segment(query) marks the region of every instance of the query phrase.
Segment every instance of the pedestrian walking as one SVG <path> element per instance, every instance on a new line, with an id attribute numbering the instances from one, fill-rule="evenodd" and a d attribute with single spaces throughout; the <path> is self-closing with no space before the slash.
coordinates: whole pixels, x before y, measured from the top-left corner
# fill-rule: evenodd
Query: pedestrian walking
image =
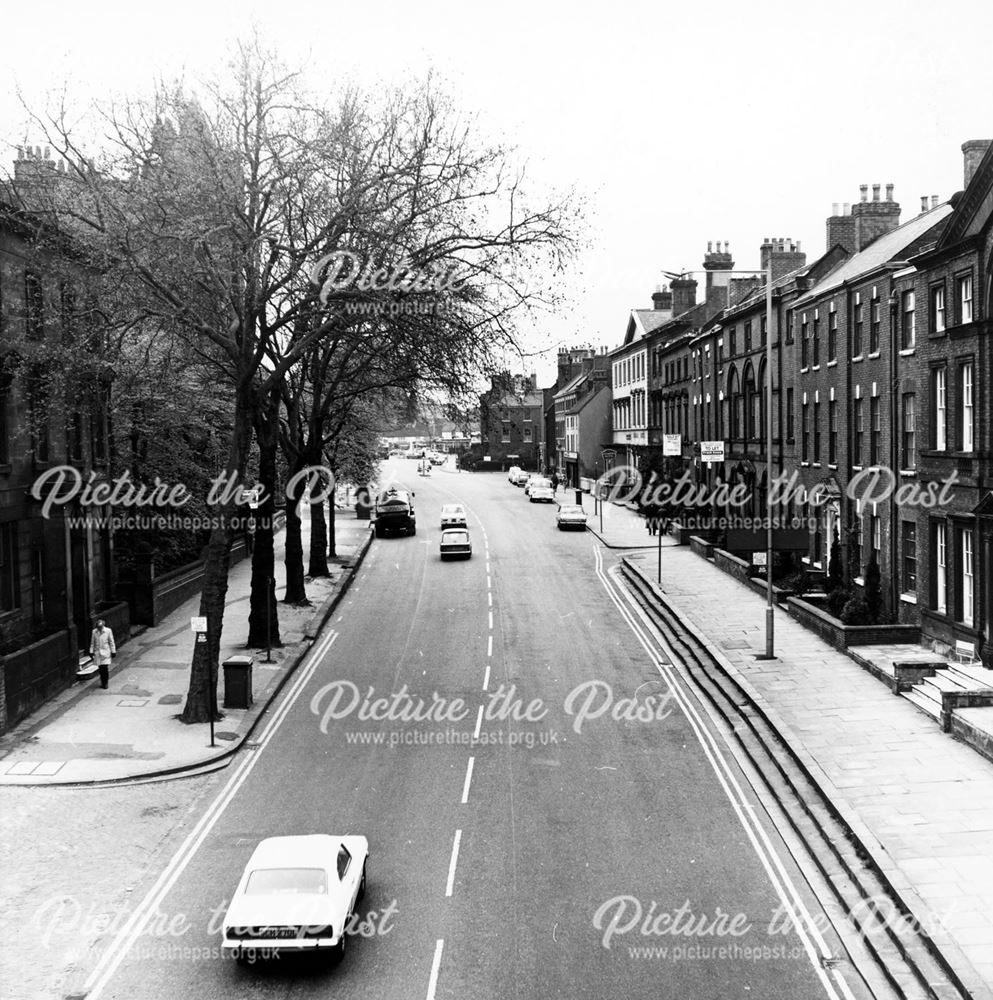
<path id="1" fill-rule="evenodd" d="M 112 630 L 106 626 L 103 619 L 96 621 L 96 626 L 91 634 L 90 653 L 98 667 L 102 689 L 107 689 L 109 682 L 109 666 L 112 658 L 116 653 L 116 646 Z"/>
<path id="2" fill-rule="evenodd" d="M 559 478 L 557 472 L 553 471 L 551 477 L 551 481 L 553 490 L 553 494 L 557 491 L 559 483 Z"/>

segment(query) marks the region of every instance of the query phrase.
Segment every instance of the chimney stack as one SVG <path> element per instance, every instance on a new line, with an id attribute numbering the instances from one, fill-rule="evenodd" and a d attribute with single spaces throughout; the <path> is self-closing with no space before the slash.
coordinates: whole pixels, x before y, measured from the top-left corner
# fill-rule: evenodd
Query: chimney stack
<path id="1" fill-rule="evenodd" d="M 729 277 L 725 272 L 730 271 L 734 266 L 734 262 L 728 250 L 728 244 L 724 242 L 724 251 L 721 250 L 721 243 L 717 240 L 715 252 L 710 250 L 711 243 L 708 243 L 708 251 L 705 256 L 703 266 L 706 272 L 706 300 L 710 300 L 713 289 L 727 286 Z"/>
<path id="2" fill-rule="evenodd" d="M 845 210 L 840 216 L 837 211 L 838 206 L 836 202 L 833 206 L 834 211 L 826 222 L 826 249 L 830 250 L 835 246 L 841 246 L 850 254 L 855 253 L 855 220 L 850 213 L 850 204 L 843 205 Z M 861 190 L 864 203 L 867 189 L 864 184 Z"/>
<path id="3" fill-rule="evenodd" d="M 664 286 L 654 292 L 652 296 L 653 306 L 654 310 L 667 311 L 672 311 L 673 297 L 672 292 Z"/>
<path id="4" fill-rule="evenodd" d="M 800 251 L 800 243 L 796 243 L 789 237 L 784 239 L 778 237 L 771 241 L 767 239 L 760 248 L 760 268 L 765 272 L 771 260 L 773 282 L 792 271 L 799 269 L 806 264 L 806 255 Z"/>
<path id="5" fill-rule="evenodd" d="M 677 317 L 695 306 L 696 302 L 697 281 L 691 277 L 687 276 L 671 280 L 670 286 L 673 298 L 673 316 Z"/>
<path id="6" fill-rule="evenodd" d="M 873 184 L 873 198 L 871 202 L 865 200 L 866 185 L 861 186 L 863 200 L 852 208 L 852 216 L 854 220 L 855 252 L 860 252 L 881 236 L 893 230 L 899 225 L 900 204 L 892 200 L 892 192 L 888 186 L 888 199 L 882 202 L 879 198 L 880 184 Z"/>
<path id="7" fill-rule="evenodd" d="M 964 158 L 964 188 L 968 187 L 985 155 L 993 142 L 989 140 L 967 140 L 961 147 Z"/>

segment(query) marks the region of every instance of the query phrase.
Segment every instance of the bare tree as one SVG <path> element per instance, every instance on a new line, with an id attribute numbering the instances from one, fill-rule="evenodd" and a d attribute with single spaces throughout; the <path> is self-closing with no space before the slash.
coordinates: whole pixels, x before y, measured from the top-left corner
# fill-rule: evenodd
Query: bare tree
<path id="1" fill-rule="evenodd" d="M 504 149 L 477 148 L 467 127 L 428 82 L 414 94 L 392 94 L 377 102 L 350 91 L 330 106 L 303 93 L 298 76 L 283 72 L 257 43 L 240 46 L 226 75 L 193 99 L 179 88 L 159 88 L 153 99 L 97 109 L 106 138 L 99 168 L 82 156 L 93 134 L 80 138 L 64 109 L 34 118 L 69 166 L 48 207 L 95 252 L 129 295 L 134 316 L 177 331 L 188 350 L 230 393 L 230 434 L 222 472 L 225 488 L 215 499 L 219 526 L 210 533 L 200 611 L 208 623 L 207 639 L 195 649 L 183 722 L 205 721 L 210 717 L 227 585 L 230 544 L 253 433 L 272 415 L 288 375 L 330 339 L 336 341 L 341 371 L 353 373 L 333 390 L 338 400 L 380 384 L 377 366 L 390 369 L 389 384 L 417 379 L 425 370 L 464 372 L 515 346 L 514 316 L 549 300 L 546 283 L 533 283 L 534 268 L 559 269 L 571 245 L 567 204 L 530 209 Z M 407 283 L 329 282 L 331 254 L 353 253 L 357 270 L 407 275 Z M 381 305 L 427 297 L 435 298 L 431 312 L 380 311 Z"/>

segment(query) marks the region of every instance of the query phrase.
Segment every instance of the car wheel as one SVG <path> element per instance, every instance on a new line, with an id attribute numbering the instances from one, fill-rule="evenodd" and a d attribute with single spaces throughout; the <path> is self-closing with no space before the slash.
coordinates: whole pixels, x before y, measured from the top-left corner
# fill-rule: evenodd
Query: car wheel
<path id="1" fill-rule="evenodd" d="M 360 883 L 357 894 L 357 899 L 360 900 L 365 896 L 366 886 L 366 877 L 367 873 L 366 871 L 367 865 L 364 861 Z"/>
<path id="2" fill-rule="evenodd" d="M 343 928 L 341 936 L 337 945 L 331 950 L 331 959 L 333 964 L 338 965 L 344 960 L 347 936 Z"/>

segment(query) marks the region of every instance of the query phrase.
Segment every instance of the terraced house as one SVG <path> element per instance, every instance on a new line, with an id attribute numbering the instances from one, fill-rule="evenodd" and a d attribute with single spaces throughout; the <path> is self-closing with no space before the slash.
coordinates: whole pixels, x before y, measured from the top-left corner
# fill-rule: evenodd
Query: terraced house
<path id="1" fill-rule="evenodd" d="M 811 526 L 807 547 L 794 556 L 817 579 L 827 573 L 835 552 L 850 596 L 868 598 L 866 568 L 873 562 L 880 568 L 882 620 L 918 627 L 922 640 L 942 654 L 954 651 L 993 664 L 993 388 L 993 154 L 989 140 L 964 143 L 964 188 L 946 200 L 922 196 L 919 212 L 904 222 L 891 185 L 861 185 L 860 201 L 835 207 L 826 224 L 826 252 L 811 265 L 791 239 L 763 241 L 759 266 L 773 265 L 773 321 L 767 329 L 765 280 L 734 280 L 729 256 L 722 264 L 728 295 L 705 318 L 674 308 L 676 318 L 642 332 L 633 314 L 625 344 L 614 353 L 614 441 L 631 446 L 642 425 L 636 401 L 642 378 L 637 358 L 644 347 L 649 355 L 647 441 L 656 445 L 664 432 L 682 434 L 682 456 L 666 465 L 656 454 L 652 467 L 666 475 L 690 464 L 697 483 L 745 483 L 752 500 L 744 514 L 763 514 L 770 475 L 793 484 L 777 514 L 804 515 Z M 766 347 L 772 337 L 773 451 L 768 455 Z M 699 461 L 699 441 L 723 440 L 726 460 L 706 466 Z M 708 302 L 713 302 L 712 275 L 707 256 Z"/>

